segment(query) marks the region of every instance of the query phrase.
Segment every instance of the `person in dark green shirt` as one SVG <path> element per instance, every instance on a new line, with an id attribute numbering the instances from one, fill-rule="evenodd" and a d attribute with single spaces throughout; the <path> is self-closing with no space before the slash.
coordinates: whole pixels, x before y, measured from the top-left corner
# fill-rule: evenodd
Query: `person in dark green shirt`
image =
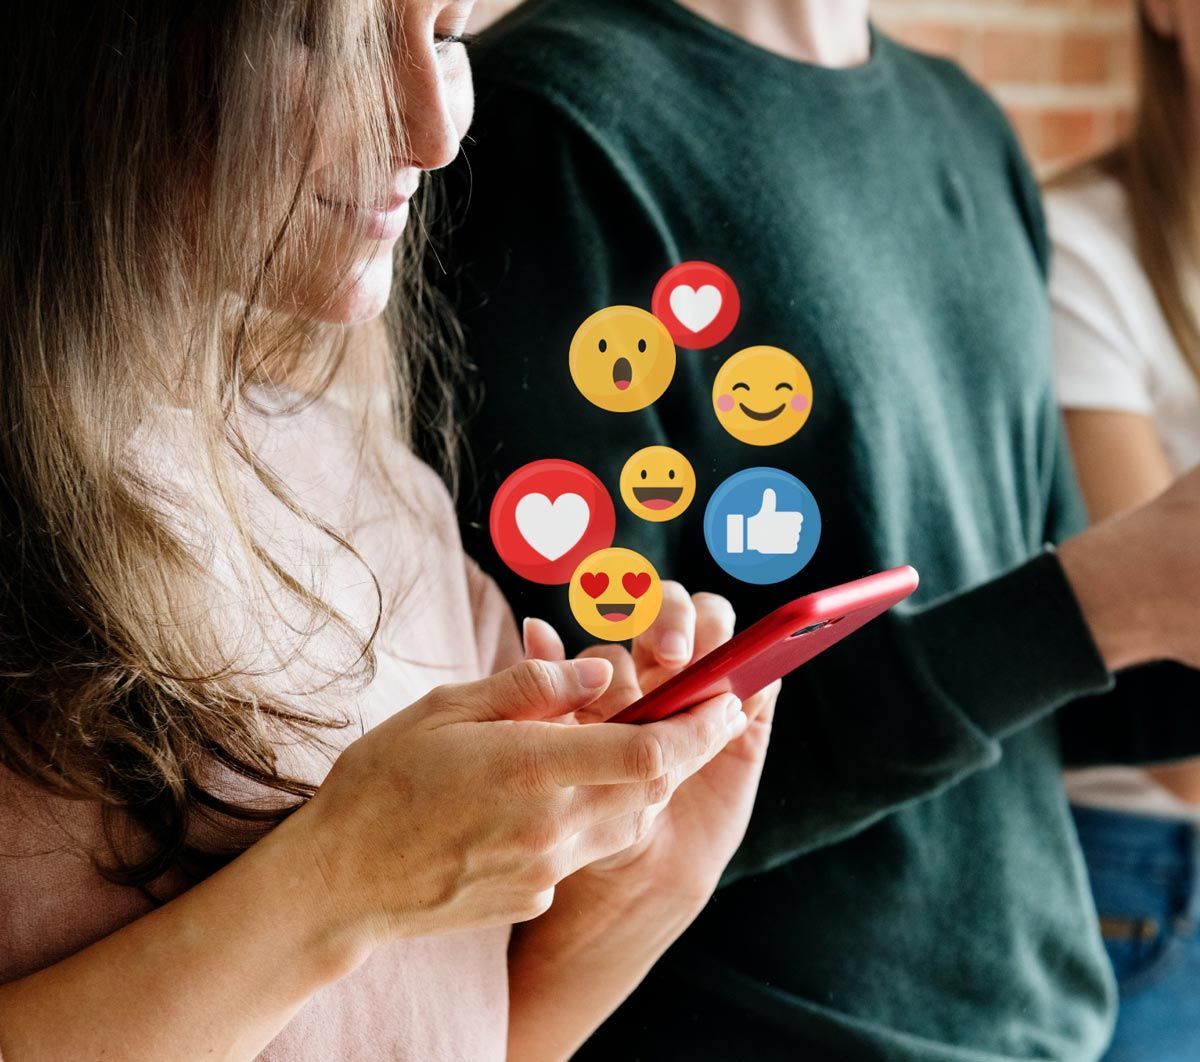
<path id="1" fill-rule="evenodd" d="M 464 539 L 523 615 L 539 615 L 576 634 L 564 587 L 537 587 L 506 571 L 487 538 L 487 507 L 501 479 L 528 460 L 560 456 L 590 467 L 614 492 L 624 459 L 647 444 L 667 443 L 690 457 L 699 482 L 692 510 L 668 524 L 639 521 L 618 502 L 617 544 L 644 552 L 665 576 L 727 595 L 747 621 L 806 591 L 910 562 L 923 577 L 916 597 L 791 676 L 784 686 L 762 786 L 748 836 L 708 909 L 579 1055 L 586 1059 L 846 1059 L 929 1060 L 1096 1059 L 1109 1035 L 1114 995 L 1060 778 L 1063 763 L 1155 761 L 1200 752 L 1200 681 L 1184 664 L 1200 662 L 1200 559 L 1188 545 L 1200 523 L 1200 480 L 1189 479 L 1142 512 L 1073 537 L 1085 524 L 1050 387 L 1045 281 L 1047 246 L 1036 186 L 1007 123 L 994 103 L 952 64 L 909 51 L 868 25 L 865 4 L 647 0 L 530 0 L 484 34 L 474 52 L 479 102 L 473 133 L 450 186 L 455 235 L 441 262 L 460 308 L 483 399 L 468 429 L 475 478 L 460 494 Z M 680 350 L 675 379 L 661 399 L 642 411 L 615 415 L 592 406 L 572 386 L 566 355 L 574 329 L 591 312 L 614 303 L 648 307 L 655 280 L 673 264 L 693 258 L 721 265 L 739 285 L 743 309 L 731 337 L 707 351 Z M 755 587 L 731 580 L 707 555 L 700 518 L 706 498 L 732 472 L 767 463 L 806 482 L 822 508 L 823 540 L 807 569 L 782 584 Z M 762 450 L 727 436 L 712 414 L 711 387 L 718 366 L 735 350 L 758 343 L 783 347 L 805 363 L 816 395 L 808 424 L 787 442 Z M 737 24 L 774 11 L 813 32 L 810 60 Z M 830 40 L 851 41 L 848 55 L 830 56 Z"/>

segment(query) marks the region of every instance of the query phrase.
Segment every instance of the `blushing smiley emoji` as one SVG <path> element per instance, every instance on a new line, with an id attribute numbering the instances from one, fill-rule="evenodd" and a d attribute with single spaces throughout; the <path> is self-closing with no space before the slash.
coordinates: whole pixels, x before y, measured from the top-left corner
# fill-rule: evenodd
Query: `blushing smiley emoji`
<path id="1" fill-rule="evenodd" d="M 647 559 L 634 551 L 617 546 L 594 552 L 583 560 L 573 574 L 568 593 L 570 608 L 579 625 L 592 636 L 608 641 L 622 641 L 636 637 L 648 629 L 657 617 L 662 605 L 662 584 L 657 572 Z"/>
<path id="2" fill-rule="evenodd" d="M 666 326 L 646 310 L 630 306 L 612 306 L 598 311 L 587 318 L 575 333 L 569 350 L 569 365 L 572 378 L 580 392 L 594 405 L 611 412 L 631 412 L 648 406 L 663 394 L 673 378 L 676 365 L 676 349 Z"/>
<path id="3" fill-rule="evenodd" d="M 813 393 L 811 380 L 803 365 L 793 356 L 780 348 L 769 346 L 753 346 L 735 353 L 722 365 L 715 378 L 712 393 L 713 407 L 718 420 L 729 434 L 749 445 L 764 446 L 777 444 L 791 437 L 803 427 L 811 412 Z"/>
<path id="4" fill-rule="evenodd" d="M 671 520 L 680 515 L 688 508 L 695 496 L 696 478 L 691 464 L 683 454 L 671 447 L 656 445 L 637 450 L 626 462 L 621 472 L 619 482 L 621 497 L 634 515 L 651 522 L 663 522 Z"/>

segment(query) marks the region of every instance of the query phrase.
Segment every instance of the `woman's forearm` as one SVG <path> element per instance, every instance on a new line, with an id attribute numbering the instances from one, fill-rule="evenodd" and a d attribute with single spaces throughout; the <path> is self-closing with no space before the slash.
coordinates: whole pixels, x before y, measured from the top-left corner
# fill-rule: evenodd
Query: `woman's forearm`
<path id="1" fill-rule="evenodd" d="M 567 1059 L 640 983 L 651 967 L 697 915 L 704 901 L 698 897 L 684 898 L 657 890 L 627 896 L 619 909 L 613 908 L 611 886 L 591 888 L 586 870 L 561 883 L 549 912 L 534 921 L 515 926 L 509 952 L 510 1006 L 508 1057 L 526 1062 L 556 1062 Z"/>
<path id="2" fill-rule="evenodd" d="M 112 1058 L 130 1062 L 184 1058 L 253 1059 L 315 991 L 351 971 L 368 954 L 352 926 L 339 926 L 327 903 L 317 856 L 292 827 L 293 817 L 205 882 L 68 959 L 0 988 L 0 1054 L 6 1062 Z"/>

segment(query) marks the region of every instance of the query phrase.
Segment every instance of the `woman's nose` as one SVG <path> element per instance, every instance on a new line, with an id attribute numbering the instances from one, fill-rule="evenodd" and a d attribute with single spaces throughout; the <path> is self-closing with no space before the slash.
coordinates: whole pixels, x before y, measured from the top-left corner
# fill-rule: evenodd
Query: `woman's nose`
<path id="1" fill-rule="evenodd" d="M 418 67 L 411 66 L 401 73 L 400 83 L 403 94 L 403 130 L 399 131 L 396 144 L 398 154 L 404 156 L 407 165 L 424 170 L 435 170 L 447 165 L 457 156 L 462 134 L 456 119 L 458 110 L 470 114 L 470 82 L 468 78 L 462 87 L 443 78 L 437 59 L 432 55 Z M 457 98 L 465 92 L 466 99 Z"/>

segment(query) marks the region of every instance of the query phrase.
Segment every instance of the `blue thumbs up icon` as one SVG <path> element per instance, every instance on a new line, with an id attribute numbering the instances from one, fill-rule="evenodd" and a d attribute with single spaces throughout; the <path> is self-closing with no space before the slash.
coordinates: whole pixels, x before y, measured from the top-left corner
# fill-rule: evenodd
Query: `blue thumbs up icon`
<path id="1" fill-rule="evenodd" d="M 704 529 L 707 547 L 717 564 L 729 574 L 742 581 L 763 585 L 782 581 L 798 573 L 814 556 L 821 533 L 820 513 L 813 495 L 799 479 L 777 468 L 759 467 L 745 470 L 730 477 L 715 490 L 706 507 Z"/>

